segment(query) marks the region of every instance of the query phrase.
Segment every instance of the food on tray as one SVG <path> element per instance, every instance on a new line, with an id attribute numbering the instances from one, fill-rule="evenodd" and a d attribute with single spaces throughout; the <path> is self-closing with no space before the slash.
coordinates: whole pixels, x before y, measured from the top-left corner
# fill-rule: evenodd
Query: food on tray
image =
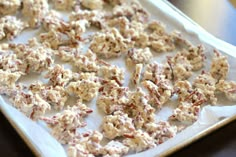
<path id="1" fill-rule="evenodd" d="M 21 20 L 16 18 L 15 16 L 7 15 L 8 16 L 0 17 L 0 40 L 4 39 L 5 38 L 9 39 L 10 40 L 14 38 L 21 33 L 24 29 L 28 27 L 28 24 L 25 23 Z"/>
<path id="2" fill-rule="evenodd" d="M 136 64 L 135 67 L 134 71 L 132 75 L 132 81 L 134 84 L 135 85 L 139 84 L 141 78 L 143 66 L 143 64 Z"/>
<path id="3" fill-rule="evenodd" d="M 0 0 L 0 14 L 3 15 L 9 14 L 16 13 L 19 8 L 20 8 L 21 4 L 21 0 L 6 0 L 8 1 L 4 0 Z"/>
<path id="4" fill-rule="evenodd" d="M 133 46 L 133 42 L 129 39 L 125 39 L 116 28 L 111 28 L 105 31 L 107 32 L 104 33 L 100 33 L 100 32 L 94 35 L 93 39 L 90 45 L 90 49 L 95 53 L 106 58 L 117 57 L 119 57 L 122 53 L 126 53 L 130 47 L 131 48 Z"/>
<path id="5" fill-rule="evenodd" d="M 223 92 L 228 99 L 232 101 L 236 101 L 236 82 L 234 81 L 229 81 L 221 80 L 217 83 L 216 88 L 216 89 L 220 91 L 221 92 Z"/>
<path id="6" fill-rule="evenodd" d="M 214 52 L 215 56 L 213 58 L 211 66 L 210 72 L 213 78 L 218 79 L 216 80 L 221 80 L 222 78 L 222 80 L 226 79 L 227 76 L 229 71 L 229 65 L 227 59 L 227 57 L 222 55 L 221 53 L 216 50 Z"/>
<path id="7" fill-rule="evenodd" d="M 202 74 L 201 74 L 195 78 L 194 83 L 193 81 L 193 86 L 201 91 L 208 101 L 209 100 L 212 104 L 216 104 L 217 100 L 216 96 L 215 95 L 215 91 L 216 89 L 215 84 L 216 86 L 216 81 L 210 74 L 203 71 Z"/>
<path id="8" fill-rule="evenodd" d="M 195 45 L 189 41 L 179 32 L 174 30 L 170 34 L 167 30 L 168 26 L 161 22 L 150 18 L 149 14 L 137 1 L 127 2 L 123 0 L 25 0 L 21 1 L 15 0 L 6 1 L 0 0 L 0 40 L 6 39 L 11 40 L 19 35 L 24 30 L 43 28 L 42 31 L 26 43 L 21 44 L 12 42 L 0 44 L 0 94 L 8 96 L 13 106 L 30 118 L 36 121 L 42 121 L 46 123 L 52 135 L 65 146 L 69 157 L 106 156 L 121 156 L 150 149 L 173 137 L 180 131 L 182 126 L 187 127 L 197 120 L 202 107 L 207 104 L 217 105 L 217 93 L 223 93 L 229 100 L 236 101 L 236 82 L 226 80 L 229 72 L 229 64 L 226 57 L 218 51 L 211 52 L 213 55 L 210 68 L 205 68 L 206 62 L 205 49 L 203 45 Z M 172 114 L 164 121 L 157 118 L 156 114 L 171 102 L 175 103 Z M 97 130 L 88 130 L 87 117 L 93 116 L 94 112 L 101 114 L 102 122 L 93 121 L 101 127 Z M 31 76 L 31 74 L 38 75 L 38 81 L 24 84 L 24 79 Z M 69 12 L 66 18 L 60 15 L 60 10 Z M 163 62 L 157 62 L 156 58 L 165 55 Z M 22 13 L 24 19 L 17 16 L 18 12 Z"/>
<path id="9" fill-rule="evenodd" d="M 43 117 L 39 118 L 46 122 L 51 129 L 51 133 L 57 140 L 63 144 L 65 144 L 71 141 L 76 135 L 76 130 L 77 128 L 86 126 L 86 124 L 84 121 L 84 117 L 93 112 L 93 111 L 84 104 L 79 101 L 81 100 L 78 100 L 74 106 L 70 107 L 69 107 L 61 112 L 51 117 Z"/>
<path id="10" fill-rule="evenodd" d="M 109 115 L 104 117 L 101 127 L 104 135 L 106 137 L 109 139 L 113 139 L 117 137 L 124 136 L 125 133 L 128 133 L 134 131 L 135 129 L 134 125 L 132 121 L 132 118 L 129 118 L 128 115 L 121 111 L 117 111 L 112 114 L 114 115 Z"/>
<path id="11" fill-rule="evenodd" d="M 138 49 L 132 49 L 128 51 L 128 53 L 126 61 L 128 65 L 137 64 L 145 64 L 149 62 L 151 60 L 153 56 L 149 48 L 142 48 Z"/>
<path id="12" fill-rule="evenodd" d="M 22 3 L 23 7 L 22 11 L 21 11 L 23 15 L 27 18 L 28 18 L 28 23 L 30 26 L 31 27 L 35 28 L 40 26 L 43 18 L 47 13 L 49 10 L 49 5 L 47 0 L 23 0 Z"/>

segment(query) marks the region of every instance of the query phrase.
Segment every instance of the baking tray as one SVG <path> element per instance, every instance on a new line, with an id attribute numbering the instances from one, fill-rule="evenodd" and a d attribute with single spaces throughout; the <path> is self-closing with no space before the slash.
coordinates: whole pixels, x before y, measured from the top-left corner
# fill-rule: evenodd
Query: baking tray
<path id="1" fill-rule="evenodd" d="M 33 122 L 21 114 L 21 113 L 11 106 L 0 97 L 0 109 L 10 123 L 29 147 L 36 156 L 65 156 L 62 146 L 58 143 L 56 141 L 51 135 L 40 126 L 37 123 Z M 226 53 L 230 56 L 235 57 L 236 47 L 225 42 L 215 37 L 210 34 L 189 18 L 167 1 L 163 0 L 141 0 L 141 2 L 152 14 L 155 13 L 155 8 L 159 11 L 156 13 L 161 13 L 162 19 L 166 19 L 170 20 L 176 24 L 181 26 L 179 27 L 183 30 L 192 35 L 199 40 L 204 41 L 204 43 L 208 44 L 221 51 Z M 161 149 L 163 151 L 156 152 L 157 147 L 150 151 L 146 151 L 139 154 L 129 155 L 132 156 L 141 156 L 145 155 L 152 156 L 167 156 L 184 147 L 203 137 L 235 120 L 236 120 L 236 109 L 234 113 L 224 116 L 210 124 L 207 125 L 196 134 L 190 137 L 183 140 L 176 145 L 169 148 Z M 48 146 L 52 146 L 49 149 Z M 164 22 L 166 21 L 160 20 Z"/>

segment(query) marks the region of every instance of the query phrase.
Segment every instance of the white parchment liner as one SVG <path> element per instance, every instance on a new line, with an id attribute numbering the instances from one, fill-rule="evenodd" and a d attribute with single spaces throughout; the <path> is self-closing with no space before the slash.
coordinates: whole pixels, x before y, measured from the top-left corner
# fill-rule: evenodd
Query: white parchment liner
<path id="1" fill-rule="evenodd" d="M 177 10 L 167 2 L 164 0 L 141 0 L 142 5 L 151 13 L 153 19 L 159 20 L 163 22 L 167 25 L 167 30 L 171 31 L 175 29 L 181 31 L 186 39 L 190 40 L 195 45 L 203 43 L 206 48 L 207 63 L 206 64 L 205 70 L 209 70 L 210 61 L 213 55 L 212 50 L 216 48 L 226 55 L 228 56 L 229 63 L 231 67 L 228 79 L 236 81 L 235 79 L 236 73 L 236 63 L 234 63 L 236 55 L 236 47 L 226 43 L 212 36 Z M 53 157 L 65 157 L 66 155 L 64 148 L 52 137 L 41 123 L 36 123 L 30 120 L 14 108 L 0 96 L 0 109 L 14 127 L 38 156 Z M 137 154 L 129 155 L 133 157 L 150 156 L 157 156 L 170 149 L 189 139 L 200 132 L 204 131 L 221 120 L 228 117 L 232 117 L 236 115 L 236 104 L 228 101 L 223 97 L 222 95 L 218 101 L 217 106 L 206 105 L 201 112 L 198 121 L 186 129 L 179 133 L 173 138 L 154 148 Z M 102 118 L 102 116 L 96 111 L 86 118 L 88 125 L 84 130 L 93 129 L 98 129 Z M 167 106 L 159 112 L 156 119 L 166 119 L 171 113 Z M 161 62 L 166 57 L 161 55 L 153 59 Z M 125 66 L 124 64 L 116 60 L 114 64 L 121 66 Z M 91 103 L 90 107 L 94 109 L 96 108 L 95 100 Z M 25 36 L 33 36 L 31 31 L 31 35 L 26 33 Z M 126 84 L 128 80 L 126 76 Z M 20 41 L 22 40 L 18 39 L 16 40 Z"/>

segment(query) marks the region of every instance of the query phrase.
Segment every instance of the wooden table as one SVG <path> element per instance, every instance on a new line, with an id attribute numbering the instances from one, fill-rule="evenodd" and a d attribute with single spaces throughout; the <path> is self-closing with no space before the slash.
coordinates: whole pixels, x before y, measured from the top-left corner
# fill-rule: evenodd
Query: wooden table
<path id="1" fill-rule="evenodd" d="M 169 0 L 169 1 L 208 31 L 219 38 L 228 42 L 236 46 L 236 9 L 232 6 L 236 4 L 236 0 L 226 1 L 228 0 L 216 0 L 218 1 L 210 0 Z M 230 157 L 236 156 L 236 122 L 233 122 L 217 131 L 202 139 L 179 151 L 172 155 L 173 157 L 177 156 L 186 157 L 192 156 L 190 157 L 207 157 L 211 156 L 218 157 Z M 0 112 L 0 156 L 5 157 L 18 157 L 22 156 L 27 157 L 34 156 L 29 149 L 10 125 Z"/>

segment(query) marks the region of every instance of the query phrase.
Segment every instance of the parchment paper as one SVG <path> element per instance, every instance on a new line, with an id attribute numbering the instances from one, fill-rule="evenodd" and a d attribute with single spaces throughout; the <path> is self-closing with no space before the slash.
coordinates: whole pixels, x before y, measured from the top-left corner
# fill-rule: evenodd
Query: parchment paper
<path id="1" fill-rule="evenodd" d="M 216 48 L 229 57 L 227 58 L 231 67 L 228 80 L 235 80 L 236 72 L 236 63 L 234 63 L 236 55 L 233 53 L 236 52 L 236 47 L 233 46 L 217 39 L 208 33 L 189 19 L 169 5 L 169 3 L 164 0 L 141 0 L 142 5 L 152 14 L 152 18 L 164 22 L 167 26 L 167 30 L 171 31 L 175 29 L 181 31 L 184 37 L 189 40 L 195 45 L 203 43 L 206 48 L 207 61 L 204 70 L 209 70 L 210 61 L 213 55 L 213 49 Z M 24 135 L 35 149 L 40 156 L 51 157 L 65 157 L 66 155 L 65 151 L 62 145 L 57 142 L 48 132 L 43 123 L 39 122 L 34 122 L 30 120 L 10 105 L 7 100 L 0 97 L 0 108 L 3 113 L 16 129 Z M 176 135 L 175 137 L 152 149 L 137 154 L 127 155 L 132 157 L 151 156 L 157 156 L 169 149 L 190 138 L 198 133 L 203 131 L 224 118 L 231 117 L 236 115 L 236 103 L 230 102 L 228 101 L 221 95 L 216 106 L 207 105 L 203 107 L 198 120 L 192 125 Z M 88 105 L 95 111 L 86 118 L 87 126 L 79 131 L 94 129 L 98 129 L 102 119 L 101 112 L 97 111 L 96 100 L 94 100 Z M 156 120 L 166 120 L 171 114 L 173 107 L 167 103 L 167 105 L 159 112 L 157 112 Z M 166 55 L 174 55 L 174 53 L 170 53 L 168 54 L 156 54 L 153 60 L 157 60 L 159 62 L 163 62 Z M 25 33 L 15 41 L 22 41 L 21 38 L 26 40 L 25 35 L 28 39 L 35 32 L 31 32 L 31 34 Z M 124 61 L 114 60 L 112 62 L 120 67 L 124 67 Z M 128 85 L 129 75 L 126 75 L 126 80 L 125 85 Z"/>

